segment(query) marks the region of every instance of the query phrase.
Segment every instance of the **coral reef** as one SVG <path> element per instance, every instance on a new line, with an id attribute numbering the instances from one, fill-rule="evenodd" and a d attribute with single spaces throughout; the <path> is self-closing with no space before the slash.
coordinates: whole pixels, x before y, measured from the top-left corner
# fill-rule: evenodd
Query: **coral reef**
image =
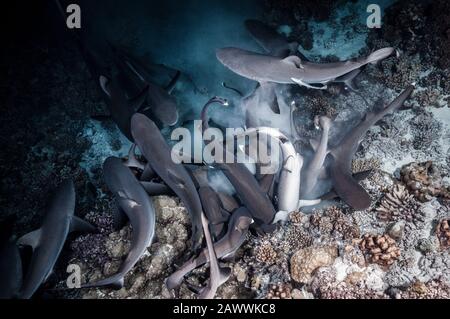
<path id="1" fill-rule="evenodd" d="M 365 234 L 362 238 L 360 245 L 361 250 L 365 253 L 368 262 L 373 263 L 377 263 L 384 266 L 390 266 L 397 260 L 400 255 L 400 250 L 396 244 L 395 240 L 388 235 L 377 235 Z"/>
<path id="2" fill-rule="evenodd" d="M 448 199 L 450 198 L 450 190 L 443 185 L 441 176 L 436 167 L 431 161 L 420 163 L 413 163 L 406 165 L 401 169 L 400 173 L 402 181 L 404 182 L 417 199 L 423 202 L 429 201 L 434 197 L 442 197 Z"/>
<path id="3" fill-rule="evenodd" d="M 260 246 L 256 248 L 256 251 L 255 256 L 258 261 L 264 263 L 268 265 L 274 264 L 277 260 L 277 254 L 275 250 L 269 242 L 263 242 Z"/>
<path id="4" fill-rule="evenodd" d="M 292 288 L 290 284 L 282 283 L 279 283 L 271 285 L 270 289 L 266 296 L 267 299 L 292 299 Z"/>
<path id="5" fill-rule="evenodd" d="M 436 233 L 439 239 L 441 247 L 445 249 L 450 247 L 450 219 L 444 219 L 439 222 L 439 223 L 436 228 Z"/>
<path id="6" fill-rule="evenodd" d="M 382 105 L 408 84 L 415 82 L 417 89 L 407 108 L 382 120 L 367 133 L 352 163 L 353 173 L 373 169 L 373 175 L 360 183 L 378 203 L 366 211 L 352 211 L 336 200 L 312 211 L 293 212 L 287 224 L 279 225 L 270 236 L 260 237 L 250 234 L 233 261 L 225 260 L 232 269 L 231 279 L 218 290 L 218 298 L 424 298 L 450 298 L 450 277 L 449 230 L 450 214 L 449 163 L 450 124 L 448 118 L 450 87 L 448 76 L 450 65 L 450 2 L 443 0 L 425 2 L 399 1 L 386 9 L 381 29 L 370 31 L 361 54 L 380 47 L 393 46 L 399 49 L 400 57 L 387 60 L 378 65 L 369 65 L 357 78 L 358 92 L 346 91 L 340 83 L 322 91 L 291 87 L 290 97 L 299 108 L 293 113 L 299 135 L 316 138 L 321 132 L 312 130 L 314 115 L 327 115 L 335 119 L 335 126 L 330 133 L 330 146 L 335 145 L 348 122 L 355 123 L 373 106 Z M 116 230 L 115 203 L 102 180 L 101 164 L 107 155 L 124 156 L 130 143 L 121 139 L 113 123 L 92 121 L 90 114 L 101 114 L 105 106 L 80 54 L 72 49 L 77 45 L 69 39 L 54 50 L 49 40 L 38 37 L 19 49 L 17 44 L 6 42 L 5 49 L 17 55 L 16 59 L 6 59 L 0 63 L 5 75 L 0 81 L 2 108 L 0 145 L 5 156 L 0 157 L 0 203 L 3 207 L 1 219 L 11 214 L 18 216 L 15 232 L 17 237 L 35 228 L 43 211 L 46 194 L 65 177 L 75 178 L 77 197 L 76 214 L 96 225 L 99 233 L 70 238 L 55 269 L 58 288 L 65 288 L 67 263 L 79 264 L 82 270 L 82 282 L 91 282 L 111 274 L 118 268 L 129 247 L 131 232 L 129 225 Z M 153 199 L 156 211 L 156 241 L 148 248 L 148 252 L 125 278 L 125 287 L 118 291 L 101 289 L 49 292 L 54 297 L 77 298 L 172 298 L 163 280 L 183 263 L 190 248 L 190 225 L 186 210 L 175 197 L 161 196 Z M 325 0 L 304 4 L 297 1 L 266 1 L 265 21 L 288 36 L 289 40 L 299 42 L 304 50 L 314 49 L 316 39 L 323 36 L 342 37 L 359 51 L 353 35 L 359 32 L 354 13 L 345 12 L 341 20 L 349 25 L 348 35 L 334 23 L 324 24 L 338 3 Z M 186 282 L 199 287 L 209 277 L 208 266 L 202 266 L 190 273 Z M 196 295 L 183 284 L 180 298 L 192 299 Z M 339 52 L 331 52 L 333 56 L 312 56 L 323 61 L 339 60 Z M 334 50 L 331 43 L 326 52 Z"/>
<path id="7" fill-rule="evenodd" d="M 403 291 L 399 289 L 393 292 L 394 298 L 399 299 L 450 299 L 450 286 L 446 284 L 439 280 L 434 280 L 424 283 L 416 280 L 413 284 Z"/>
<path id="8" fill-rule="evenodd" d="M 397 221 L 403 219 L 409 222 L 413 222 L 417 219 L 421 219 L 420 214 L 420 205 L 414 200 L 414 196 L 410 194 L 406 187 L 400 184 L 396 184 L 389 192 L 387 192 L 381 200 L 379 205 L 376 209 L 377 215 L 378 218 L 384 221 Z"/>

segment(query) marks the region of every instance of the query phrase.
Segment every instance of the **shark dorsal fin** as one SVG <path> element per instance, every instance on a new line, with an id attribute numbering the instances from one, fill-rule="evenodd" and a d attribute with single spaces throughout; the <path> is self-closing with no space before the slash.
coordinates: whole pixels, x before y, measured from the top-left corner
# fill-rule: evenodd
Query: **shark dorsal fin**
<path id="1" fill-rule="evenodd" d="M 17 244 L 20 246 L 31 246 L 33 250 L 39 245 L 41 234 L 42 233 L 41 228 L 26 234 L 25 235 L 18 239 Z"/>
<path id="2" fill-rule="evenodd" d="M 300 58 L 298 56 L 292 55 L 287 57 L 282 60 L 284 62 L 292 65 L 296 67 L 297 68 L 303 68 L 302 62 Z"/>

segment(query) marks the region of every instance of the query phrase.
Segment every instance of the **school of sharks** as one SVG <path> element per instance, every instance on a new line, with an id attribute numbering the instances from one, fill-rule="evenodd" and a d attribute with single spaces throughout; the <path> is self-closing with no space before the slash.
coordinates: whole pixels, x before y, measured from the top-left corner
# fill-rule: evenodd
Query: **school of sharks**
<path id="1" fill-rule="evenodd" d="M 239 98 L 238 106 L 245 116 L 244 134 L 270 137 L 281 151 L 280 168 L 273 174 L 262 174 L 262 164 L 256 157 L 254 166 L 234 161 L 209 164 L 174 163 L 172 149 L 161 132 L 161 128 L 174 126 L 179 120 L 179 107 L 171 94 L 181 72 L 161 65 L 151 65 L 124 49 L 110 45 L 114 65 L 107 69 L 95 53 L 79 45 L 109 108 L 109 114 L 97 116 L 98 120 L 112 120 L 123 135 L 133 143 L 127 158 L 109 157 L 104 161 L 102 174 L 108 189 L 114 196 L 117 207 L 112 213 L 119 228 L 128 221 L 132 229 L 131 247 L 116 274 L 96 281 L 83 283 L 78 289 L 98 287 L 102 289 L 120 289 L 124 284 L 124 279 L 155 240 L 156 217 L 152 196 L 171 195 L 179 198 L 189 214 L 191 225 L 191 248 L 182 265 L 166 279 L 166 286 L 176 298 L 186 276 L 201 265 L 209 264 L 209 277 L 201 287 L 189 286 L 200 298 L 209 299 L 214 297 L 218 288 L 228 280 L 232 271 L 221 262 L 230 260 L 245 241 L 249 232 L 258 235 L 271 234 L 277 224 L 287 221 L 290 213 L 297 211 L 302 207 L 316 205 L 327 199 L 338 198 L 354 210 L 364 210 L 371 206 L 371 198 L 359 182 L 371 175 L 369 170 L 352 175 L 351 162 L 368 130 L 387 115 L 401 109 L 414 90 L 414 84 L 409 85 L 387 105 L 373 105 L 370 111 L 335 144 L 329 144 L 329 133 L 333 125 L 333 119 L 324 115 L 314 118 L 316 129 L 320 131 L 320 138 L 308 141 L 310 148 L 300 150 L 294 146 L 302 138 L 292 125 L 293 105 L 281 105 L 277 98 L 280 88 L 289 85 L 299 85 L 311 90 L 322 90 L 332 83 L 337 83 L 352 91 L 358 90 L 355 80 L 368 64 L 376 64 L 386 59 L 396 59 L 399 54 L 395 48 L 387 47 L 358 58 L 332 63 L 318 63 L 309 61 L 297 51 L 298 44 L 288 42 L 286 38 L 259 20 L 246 20 L 245 27 L 265 53 L 257 53 L 233 47 L 216 48 L 217 60 L 233 72 L 257 83 L 252 93 L 244 94 L 237 89 L 230 88 Z M 55 190 L 40 228 L 14 241 L 7 241 L 0 248 L 0 298 L 31 298 L 51 274 L 70 232 L 95 232 L 97 228 L 75 215 L 76 194 L 73 182 L 67 179 Z M 220 96 L 212 96 L 201 112 L 202 131 L 213 125 L 209 115 L 213 109 L 225 107 L 230 102 Z M 235 191 L 234 196 L 211 188 L 208 178 L 212 171 L 221 171 Z M 32 246 L 32 256 L 23 276 L 20 249 L 25 246 Z M 268 127 L 262 115 L 268 112 L 282 119 L 280 127 Z M 153 77 L 155 72 L 170 74 L 171 80 L 164 85 L 154 84 Z M 218 147 L 215 151 L 225 154 L 229 149 Z M 248 154 L 250 150 L 243 145 L 239 150 Z"/>

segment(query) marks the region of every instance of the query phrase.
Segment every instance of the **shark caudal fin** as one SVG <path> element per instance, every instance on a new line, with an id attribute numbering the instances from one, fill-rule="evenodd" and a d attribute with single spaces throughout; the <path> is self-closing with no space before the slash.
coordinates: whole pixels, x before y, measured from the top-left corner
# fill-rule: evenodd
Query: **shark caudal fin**
<path id="1" fill-rule="evenodd" d="M 124 279 L 123 274 L 119 273 L 117 274 L 112 276 L 96 282 L 84 284 L 79 287 L 83 289 L 101 287 L 110 288 L 116 290 L 120 290 L 124 285 Z"/>

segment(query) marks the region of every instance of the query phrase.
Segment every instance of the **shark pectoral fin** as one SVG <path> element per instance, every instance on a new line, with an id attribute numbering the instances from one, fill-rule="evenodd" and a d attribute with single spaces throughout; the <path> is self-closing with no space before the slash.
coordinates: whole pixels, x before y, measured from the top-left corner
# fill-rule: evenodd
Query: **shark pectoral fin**
<path id="1" fill-rule="evenodd" d="M 200 294 L 204 291 L 205 287 L 198 287 L 193 284 L 189 283 L 190 282 L 185 282 L 187 288 L 192 292 L 196 294 Z"/>
<path id="2" fill-rule="evenodd" d="M 76 216 L 72 216 L 72 220 L 71 220 L 69 232 L 95 232 L 97 229 L 93 225 L 86 221 Z"/>
<path id="3" fill-rule="evenodd" d="M 229 219 L 229 216 L 225 215 L 226 212 L 228 215 L 228 211 L 227 213 L 224 209 L 221 209 L 223 216 L 215 220 L 213 221 L 215 222 L 210 222 L 211 225 L 218 225 L 226 223 Z"/>
<path id="4" fill-rule="evenodd" d="M 301 59 L 297 56 L 293 55 L 287 57 L 282 60 L 284 62 L 292 65 L 296 67 L 297 68 L 303 69 L 305 67 L 303 67 Z"/>
<path id="5" fill-rule="evenodd" d="M 373 169 L 369 169 L 369 170 L 364 171 L 353 174 L 353 178 L 358 182 L 366 179 L 372 175 L 373 171 Z"/>
<path id="6" fill-rule="evenodd" d="M 345 84 L 350 90 L 354 91 L 358 91 L 357 87 L 355 85 L 354 81 L 357 76 L 362 72 L 361 68 L 357 69 L 356 69 L 342 76 L 335 79 L 335 82 L 341 82 Z"/>
<path id="7" fill-rule="evenodd" d="M 140 178 L 141 181 L 149 181 L 156 176 L 156 174 L 148 162 L 145 166 Z"/>
<path id="8" fill-rule="evenodd" d="M 139 112 L 143 107 L 148 95 L 149 86 L 147 84 L 142 90 L 141 92 L 137 94 L 138 95 L 130 99 L 129 100 L 128 102 L 130 106 L 130 109 L 136 111 L 134 112 Z"/>
<path id="9" fill-rule="evenodd" d="M 185 184 L 184 180 L 180 178 L 176 175 L 170 170 L 168 172 L 168 176 L 171 181 L 178 186 L 182 188 L 185 188 Z"/>
<path id="10" fill-rule="evenodd" d="M 42 233 L 41 228 L 26 234 L 17 240 L 17 245 L 22 246 L 31 246 L 33 250 L 39 245 L 40 238 Z"/>
<path id="11" fill-rule="evenodd" d="M 109 98 L 111 95 L 109 89 L 109 79 L 106 77 L 102 75 L 100 75 L 99 78 L 99 83 L 102 90 Z"/>
<path id="12" fill-rule="evenodd" d="M 280 108 L 276 94 L 275 94 L 274 98 L 272 102 L 269 102 L 269 106 L 273 113 L 274 112 L 276 114 L 280 114 L 281 112 Z"/>
<path id="13" fill-rule="evenodd" d="M 314 86 L 305 82 L 300 79 L 296 78 L 291 78 L 292 81 L 302 86 L 304 86 L 308 88 L 314 89 L 318 89 L 323 90 L 327 89 L 328 87 L 327 85 L 323 85 L 318 87 L 319 86 Z"/>
<path id="14" fill-rule="evenodd" d="M 170 195 L 173 193 L 171 189 L 166 186 L 166 185 L 158 183 L 141 181 L 140 183 L 141 185 L 147 193 L 147 194 L 151 196 Z"/>
<path id="15" fill-rule="evenodd" d="M 273 218 L 272 224 L 275 224 L 279 222 L 279 221 L 284 222 L 288 221 L 290 213 L 286 211 L 278 211 L 275 215 L 274 220 Z"/>
<path id="16" fill-rule="evenodd" d="M 321 201 L 321 199 L 317 199 L 313 200 L 299 200 L 298 206 L 298 210 L 299 209 L 303 207 L 313 206 L 319 204 Z"/>
<path id="17" fill-rule="evenodd" d="M 235 262 L 236 258 L 236 256 L 234 252 L 233 252 L 231 253 L 230 253 L 220 258 L 221 261 L 226 262 Z"/>
<path id="18" fill-rule="evenodd" d="M 371 198 L 362 186 L 360 186 L 350 173 L 346 172 L 342 167 L 333 165 L 330 170 L 331 177 L 333 182 L 333 186 L 335 190 L 339 197 L 351 207 L 355 210 L 364 210 L 370 207 L 371 203 Z"/>
<path id="19" fill-rule="evenodd" d="M 128 167 L 138 168 L 139 169 L 144 170 L 145 168 L 144 164 L 139 161 L 136 156 L 135 149 L 136 151 L 136 145 L 137 144 L 133 143 L 130 148 L 128 155 L 128 159 L 124 162 L 124 165 Z"/>
<path id="20" fill-rule="evenodd" d="M 113 277 L 106 278 L 92 283 L 88 283 L 81 285 L 81 288 L 105 287 L 110 288 L 114 290 L 120 290 L 124 285 L 124 278 L 122 275 L 118 274 L 116 275 L 111 276 Z"/>
<path id="21" fill-rule="evenodd" d="M 319 198 L 322 200 L 322 201 L 334 199 L 338 198 L 338 197 L 337 193 L 333 190 L 332 190 L 327 193 L 326 193 Z"/>
<path id="22" fill-rule="evenodd" d="M 115 230 L 119 230 L 120 229 L 124 226 L 128 219 L 127 215 L 125 213 L 119 205 L 119 203 L 115 203 L 117 204 L 113 205 L 112 213 L 113 219 L 113 227 Z"/>
<path id="23" fill-rule="evenodd" d="M 175 75 L 171 80 L 169 84 L 165 87 L 165 90 L 170 94 L 171 94 L 177 83 L 181 75 L 181 72 L 178 70 L 177 70 Z"/>
<path id="24" fill-rule="evenodd" d="M 231 276 L 232 272 L 230 267 L 220 267 L 219 265 L 219 278 L 218 282 L 219 286 L 225 283 Z"/>
<path id="25" fill-rule="evenodd" d="M 259 181 L 259 184 L 262 190 L 265 194 L 269 193 L 275 178 L 275 175 L 273 174 L 266 174 L 268 175 L 264 175 Z"/>

